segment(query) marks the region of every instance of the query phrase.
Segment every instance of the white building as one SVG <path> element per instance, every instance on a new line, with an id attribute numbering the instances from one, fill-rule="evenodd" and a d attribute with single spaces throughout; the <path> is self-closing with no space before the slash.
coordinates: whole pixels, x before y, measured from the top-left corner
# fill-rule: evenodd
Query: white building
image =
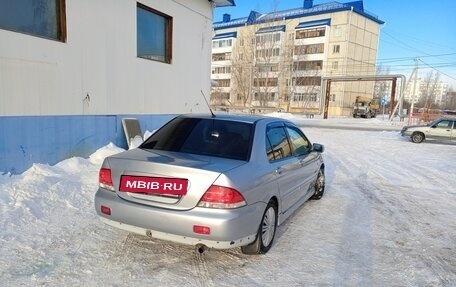
<path id="1" fill-rule="evenodd" d="M 112 142 L 121 147 L 127 147 L 120 121 L 122 117 L 133 116 L 139 119 L 143 128 L 151 131 L 166 122 L 173 114 L 193 112 L 209 112 L 200 91 L 208 95 L 210 90 L 210 64 L 213 7 L 234 6 L 234 0 L 143 0 L 136 1 L 118 0 L 32 0 L 26 1 L 0 1 L 0 172 L 20 173 L 35 163 L 53 164 L 70 156 L 87 156 L 102 146 Z"/>
<path id="2" fill-rule="evenodd" d="M 428 104 L 440 105 L 444 104 L 444 99 L 449 87 L 448 83 L 440 81 L 427 80 L 420 78 L 414 79 L 416 78 L 410 78 L 405 88 L 404 99 L 412 103 L 412 102 L 416 103 L 420 101 L 424 101 L 428 100 Z"/>
<path id="3" fill-rule="evenodd" d="M 36 0 L 32 1 L 0 1 L 0 116 L 11 115 L 66 115 L 134 113 L 181 113 L 199 110 L 206 111 L 200 90 L 209 95 L 212 13 L 213 5 L 234 5 L 234 0 L 151 0 L 131 1 L 73 0 Z"/>

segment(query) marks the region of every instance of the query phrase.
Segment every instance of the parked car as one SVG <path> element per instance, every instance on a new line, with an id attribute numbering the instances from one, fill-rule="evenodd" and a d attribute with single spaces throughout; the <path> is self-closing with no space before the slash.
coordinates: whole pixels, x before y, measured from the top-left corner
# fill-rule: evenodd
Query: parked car
<path id="1" fill-rule="evenodd" d="M 272 246 L 277 226 L 284 222 L 292 213 L 308 199 L 321 199 L 325 189 L 325 166 L 321 155 L 325 146 L 310 141 L 299 128 L 289 121 L 277 118 L 265 117 L 225 115 L 190 115 L 178 116 L 163 126 L 138 147 L 106 158 L 99 172 L 99 187 L 95 196 L 95 207 L 98 214 L 105 223 L 127 231 L 174 242 L 196 246 L 197 251 L 202 252 L 207 248 L 224 249 L 240 247 L 245 254 L 265 254 Z"/>
<path id="2" fill-rule="evenodd" d="M 400 135 L 410 137 L 411 141 L 415 143 L 420 143 L 426 140 L 438 140 L 443 141 L 456 142 L 456 117 L 441 117 L 424 125 L 407 126 L 403 127 Z"/>

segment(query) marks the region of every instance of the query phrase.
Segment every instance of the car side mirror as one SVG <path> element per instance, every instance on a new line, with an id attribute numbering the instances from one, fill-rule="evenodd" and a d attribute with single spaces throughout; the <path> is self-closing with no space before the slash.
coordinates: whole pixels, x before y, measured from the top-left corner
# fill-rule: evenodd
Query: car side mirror
<path id="1" fill-rule="evenodd" d="M 324 145 L 316 143 L 314 143 L 312 147 L 312 149 L 313 151 L 323 153 L 324 151 Z"/>

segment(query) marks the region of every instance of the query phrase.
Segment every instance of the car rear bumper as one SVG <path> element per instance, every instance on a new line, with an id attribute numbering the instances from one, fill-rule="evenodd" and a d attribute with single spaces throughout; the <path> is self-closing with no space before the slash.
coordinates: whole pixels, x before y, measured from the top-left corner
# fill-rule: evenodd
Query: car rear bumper
<path id="1" fill-rule="evenodd" d="M 266 204 L 258 203 L 234 209 L 217 209 L 198 207 L 188 210 L 175 210 L 152 207 L 127 201 L 119 197 L 115 192 L 99 188 L 95 196 L 95 206 L 97 214 L 102 217 L 103 222 L 117 228 L 163 240 L 192 245 L 202 244 L 212 248 L 223 249 L 233 248 L 246 245 L 254 241 Z M 210 227 L 210 235 L 194 233 L 193 229 L 194 225 Z M 101 206 L 109 207 L 112 215 L 107 215 L 101 212 Z"/>

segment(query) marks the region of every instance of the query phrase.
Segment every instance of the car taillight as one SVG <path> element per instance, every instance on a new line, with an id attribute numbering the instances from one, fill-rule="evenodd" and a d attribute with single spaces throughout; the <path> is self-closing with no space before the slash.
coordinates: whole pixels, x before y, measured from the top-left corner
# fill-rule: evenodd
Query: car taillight
<path id="1" fill-rule="evenodd" d="M 101 168 L 99 172 L 99 186 L 106 189 L 113 190 L 114 190 L 111 174 L 111 170 L 107 168 Z"/>
<path id="2" fill-rule="evenodd" d="M 235 189 L 227 187 L 212 185 L 205 193 L 199 202 L 198 206 L 202 207 L 217 208 L 235 208 L 240 207 L 246 205 L 245 199 L 240 192 Z"/>

